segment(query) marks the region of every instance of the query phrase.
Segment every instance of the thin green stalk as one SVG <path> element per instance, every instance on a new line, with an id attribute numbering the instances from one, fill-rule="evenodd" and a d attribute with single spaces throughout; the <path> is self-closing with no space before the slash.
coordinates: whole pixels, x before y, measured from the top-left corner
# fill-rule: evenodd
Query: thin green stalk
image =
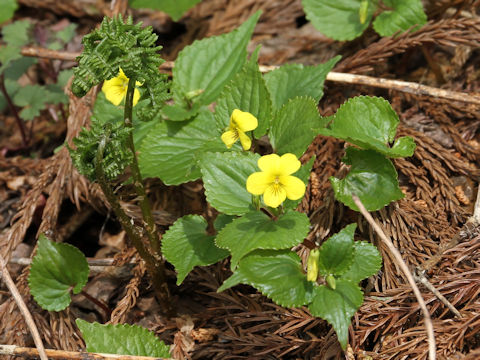
<path id="1" fill-rule="evenodd" d="M 133 243 L 137 251 L 145 262 L 149 274 L 152 279 L 154 289 L 160 304 L 166 315 L 170 316 L 174 312 L 172 306 L 163 262 L 156 259 L 155 256 L 148 251 L 143 242 L 141 233 L 136 229 L 132 221 L 122 209 L 118 200 L 106 178 L 102 164 L 106 142 L 111 133 L 107 129 L 99 144 L 96 156 L 95 168 L 97 180 L 100 185 L 105 196 L 115 214 L 119 220 L 128 237 Z"/>
<path id="2" fill-rule="evenodd" d="M 25 147 L 27 147 L 29 142 L 26 135 L 26 129 L 24 121 L 21 119 L 16 108 L 11 99 L 6 89 L 4 80 L 4 76 L 3 72 L 0 76 L 0 90 L 6 100 L 9 107 L 15 119 L 20 131 L 23 145 Z"/>
<path id="3" fill-rule="evenodd" d="M 160 257 L 161 250 L 160 247 L 160 241 L 155 222 L 152 213 L 150 203 L 145 190 L 142 177 L 140 171 L 133 139 L 133 131 L 131 131 L 127 140 L 127 144 L 133 155 L 133 159 L 131 165 L 131 170 L 134 186 L 139 198 L 142 214 L 145 224 L 149 241 L 152 248 L 157 256 Z M 132 115 L 133 105 L 133 101 L 136 79 L 131 77 L 129 80 L 125 102 L 124 118 L 124 122 L 127 127 L 133 129 Z"/>

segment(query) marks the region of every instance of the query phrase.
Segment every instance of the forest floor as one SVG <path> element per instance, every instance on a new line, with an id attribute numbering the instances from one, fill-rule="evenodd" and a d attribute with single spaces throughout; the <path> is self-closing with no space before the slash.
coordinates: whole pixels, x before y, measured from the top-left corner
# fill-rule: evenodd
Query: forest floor
<path id="1" fill-rule="evenodd" d="M 50 106 L 26 126 L 30 139 L 25 148 L 14 116 L 7 107 L 0 116 L 0 253 L 9 263 L 8 269 L 34 318 L 47 348 L 77 351 L 85 347 L 74 319 L 80 317 L 89 321 L 138 324 L 153 330 L 166 344 L 174 344 L 173 357 L 182 359 L 428 359 L 427 335 L 422 315 L 411 288 L 389 253 L 361 216 L 335 201 L 328 177 L 341 173 L 344 141 L 318 136 L 303 157 L 302 162 L 316 156 L 305 198 L 299 208 L 309 216 L 313 226 L 309 238 L 321 241 L 353 221 L 359 224 L 359 237 L 371 241 L 380 248 L 384 261 L 381 272 L 364 284 L 365 301 L 351 322 L 348 351 L 341 352 L 335 333 L 325 321 L 311 316 L 305 308 L 287 309 L 276 305 L 249 286 L 238 286 L 222 293 L 215 291 L 230 274 L 225 262 L 195 269 L 180 287 L 174 287 L 175 275 L 173 268 L 168 270 L 178 314 L 174 319 L 161 318 L 143 263 L 129 264 L 136 255 L 118 224 L 108 213 L 97 185 L 90 183 L 73 169 L 67 150 L 54 151 L 88 123 L 92 102 L 77 99 L 67 90 L 69 105 Z M 340 54 L 342 58 L 334 72 L 367 75 L 377 78 L 402 80 L 469 95 L 461 102 L 420 92 L 328 81 L 318 109 L 323 116 L 332 115 L 346 99 L 359 95 L 381 96 L 389 101 L 401 118 L 398 136 L 411 135 L 418 146 L 412 158 L 394 160 L 404 198 L 371 215 L 392 239 L 410 268 L 421 267 L 432 285 L 462 314 L 458 318 L 425 286 L 420 287 L 433 321 L 439 359 L 480 359 L 480 233 L 478 227 L 466 225 L 474 210 L 480 172 L 480 50 L 480 4 L 469 0 L 428 0 L 424 2 L 429 21 L 420 31 L 382 39 L 371 29 L 354 41 L 340 42 L 329 39 L 317 32 L 305 18 L 300 0 L 204 0 L 175 22 L 161 12 L 126 10 L 125 1 L 117 1 L 115 12 L 132 14 L 135 20 L 154 27 L 164 48 L 161 56 L 173 62 L 179 51 L 194 40 L 231 31 L 259 9 L 263 11 L 249 47 L 250 52 L 261 43 L 259 64 L 278 65 L 291 62 L 309 65 L 318 64 Z M 27 285 L 28 267 L 18 263 L 31 257 L 39 232 L 76 246 L 92 259 L 114 259 L 114 266 L 107 266 L 92 275 L 87 286 L 88 293 L 107 304 L 112 314 L 105 313 L 80 295 L 76 295 L 70 307 L 58 313 L 43 311 L 32 299 Z M 36 42 L 41 48 L 46 36 L 76 23 L 76 35 L 60 49 L 65 59 L 46 56 L 29 68 L 22 81 L 31 84 L 48 84 L 50 72 L 73 67 L 75 55 L 81 50 L 80 38 L 99 24 L 103 15 L 111 15 L 110 4 L 100 0 L 94 4 L 86 0 L 56 2 L 48 0 L 21 0 L 14 20 L 27 19 L 33 23 Z M 178 217 L 193 213 L 212 218 L 212 209 L 206 204 L 201 181 L 169 188 L 158 181 L 148 180 L 148 190 L 158 215 L 157 224 L 163 233 Z M 2 282 L 0 292 L 0 344 L 34 346 L 22 315 Z M 304 256 L 305 250 L 300 247 L 297 252 Z M 132 199 L 132 214 L 137 207 Z"/>

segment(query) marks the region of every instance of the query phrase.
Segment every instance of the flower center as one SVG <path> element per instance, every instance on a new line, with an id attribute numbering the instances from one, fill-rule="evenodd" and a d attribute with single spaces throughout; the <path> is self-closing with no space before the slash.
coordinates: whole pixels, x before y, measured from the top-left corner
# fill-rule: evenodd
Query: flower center
<path id="1" fill-rule="evenodd" d="M 235 140 L 239 139 L 239 132 L 237 128 L 232 128 L 231 131 L 233 132 L 234 140 L 237 141 Z"/>
<path id="2" fill-rule="evenodd" d="M 274 186 L 279 187 L 280 185 L 280 181 L 279 176 L 276 176 L 274 180 Z"/>

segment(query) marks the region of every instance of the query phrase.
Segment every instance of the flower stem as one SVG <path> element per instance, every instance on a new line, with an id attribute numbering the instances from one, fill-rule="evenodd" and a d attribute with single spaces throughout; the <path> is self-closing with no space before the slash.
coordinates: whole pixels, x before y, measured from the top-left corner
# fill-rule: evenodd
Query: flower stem
<path id="1" fill-rule="evenodd" d="M 9 107 L 15 119 L 20 130 L 23 146 L 26 148 L 28 145 L 28 140 L 26 134 L 26 130 L 24 121 L 21 119 L 16 108 L 11 99 L 6 89 L 4 80 L 4 76 L 3 72 L 0 76 L 0 90 L 6 100 Z"/>
<path id="2" fill-rule="evenodd" d="M 161 251 L 160 246 L 160 241 L 151 209 L 150 203 L 145 190 L 142 177 L 140 172 L 135 148 L 133 138 L 133 131 L 131 131 L 127 140 L 128 146 L 133 155 L 133 159 L 131 165 L 131 170 L 134 186 L 139 198 L 143 218 L 146 226 L 147 234 L 150 244 L 156 255 L 160 256 Z M 130 78 L 128 84 L 125 102 L 124 119 L 125 126 L 133 130 L 132 114 L 133 106 L 133 101 L 136 79 L 134 78 Z"/>
<path id="3" fill-rule="evenodd" d="M 112 312 L 107 305 L 103 301 L 99 300 L 92 296 L 90 294 L 83 290 L 81 290 L 80 295 L 81 293 L 84 297 L 97 306 L 102 309 L 105 321 L 109 321 Z"/>
<path id="4" fill-rule="evenodd" d="M 106 178 L 102 163 L 105 149 L 110 133 L 107 127 L 104 135 L 99 143 L 97 151 L 95 165 L 96 177 L 111 207 L 127 235 L 146 264 L 147 270 L 152 279 L 156 296 L 165 314 L 169 316 L 173 314 L 173 309 L 170 300 L 170 295 L 167 283 L 163 261 L 158 261 L 153 254 L 149 252 L 142 240 L 142 235 L 135 226 L 133 222 L 122 209 L 118 200 Z"/>

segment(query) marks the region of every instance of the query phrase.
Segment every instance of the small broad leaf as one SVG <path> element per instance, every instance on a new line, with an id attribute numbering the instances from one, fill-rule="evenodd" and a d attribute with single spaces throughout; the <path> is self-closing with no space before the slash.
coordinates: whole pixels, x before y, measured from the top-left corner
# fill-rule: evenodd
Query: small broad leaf
<path id="1" fill-rule="evenodd" d="M 271 299 L 276 303 L 285 307 L 298 307 L 306 304 L 311 301 L 313 287 L 312 282 L 308 281 L 302 270 L 301 261 L 297 254 L 288 250 L 281 251 L 265 250 L 259 250 L 248 255 L 241 260 L 237 269 L 231 277 L 226 280 L 218 290 L 220 292 L 241 283 L 250 285 L 256 288 L 264 295 Z"/>
<path id="2" fill-rule="evenodd" d="M 5 46 L 0 48 L 0 73 L 2 73 L 6 72 L 5 70 L 9 68 L 14 61 L 22 58 L 21 51 L 21 47 L 12 45 L 8 45 L 10 46 Z"/>
<path id="3" fill-rule="evenodd" d="M 7 70 L 4 74 L 5 79 L 18 80 L 21 76 L 25 74 L 30 67 L 34 64 L 37 63 L 37 59 L 28 57 L 23 57 L 23 56 L 18 59 L 14 61 L 13 60 Z"/>
<path id="4" fill-rule="evenodd" d="M 55 33 L 55 37 L 60 40 L 65 44 L 71 41 L 74 37 L 75 36 L 78 25 L 74 23 L 70 23 L 63 29 Z"/>
<path id="5" fill-rule="evenodd" d="M 18 7 L 17 2 L 16 0 L 2 0 L 0 5 L 2 9 L 0 13 L 0 24 L 12 18 L 14 14 Z"/>
<path id="6" fill-rule="evenodd" d="M 313 156 L 307 163 L 303 164 L 299 170 L 295 173 L 292 175 L 302 180 L 306 186 L 308 184 L 312 168 L 315 160 L 315 156 Z M 303 198 L 303 197 L 297 200 L 289 200 L 288 198 L 284 201 L 283 205 L 284 209 L 295 209 L 302 202 Z"/>
<path id="7" fill-rule="evenodd" d="M 357 283 L 366 278 L 375 274 L 380 270 L 382 263 L 382 258 L 379 252 L 375 246 L 367 242 L 360 241 L 354 243 L 354 260 L 348 271 L 341 275 L 341 279 L 346 279 L 352 281 L 353 283 Z"/>
<path id="8" fill-rule="evenodd" d="M 29 33 L 31 26 L 31 22 L 24 20 L 19 20 L 3 27 L 2 29 L 3 41 L 10 45 L 18 47 L 24 46 L 30 42 L 32 38 Z"/>
<path id="9" fill-rule="evenodd" d="M 312 98 L 308 97 L 298 97 L 288 101 L 276 114 L 272 122 L 272 126 L 269 132 L 269 137 L 275 151 L 280 155 L 287 153 L 292 153 L 299 157 L 304 153 L 317 134 L 313 129 L 323 126 L 326 120 L 321 118 L 318 112 L 316 101 Z"/>
<path id="10" fill-rule="evenodd" d="M 257 170 L 257 162 L 260 156 L 258 154 L 231 152 L 225 153 L 207 153 L 202 156 L 198 163 L 200 167 L 205 189 L 205 194 L 209 203 L 220 212 L 230 215 L 242 215 L 253 209 L 251 203 L 252 195 L 246 191 L 246 181 L 248 176 Z"/>
<path id="11" fill-rule="evenodd" d="M 384 0 L 385 4 L 393 9 L 393 11 L 385 11 L 376 17 L 373 23 L 374 29 L 382 36 L 390 36 L 399 31 L 405 31 L 416 25 L 418 25 L 412 30 L 416 30 L 427 22 L 427 17 L 423 9 L 422 0 Z"/>
<path id="12" fill-rule="evenodd" d="M 215 117 L 221 130 L 225 129 L 229 124 L 231 113 L 236 109 L 250 113 L 256 117 L 258 121 L 258 126 L 253 132 L 255 137 L 258 138 L 264 135 L 270 126 L 272 106 L 269 93 L 257 63 L 258 51 L 252 54 L 252 58 L 246 63 L 241 71 L 237 73 L 221 93 L 215 109 Z"/>
<path id="13" fill-rule="evenodd" d="M 353 239 L 355 230 L 357 225 L 354 223 L 347 226 L 324 242 L 320 248 L 319 265 L 319 270 L 322 275 L 325 276 L 332 274 L 337 276 L 343 274 L 352 266 L 354 259 L 354 243 Z"/>
<path id="14" fill-rule="evenodd" d="M 191 270 L 196 266 L 204 266 L 213 264 L 223 259 L 229 255 L 228 252 L 215 246 L 214 237 L 206 234 L 207 221 L 202 217 L 197 215 L 187 215 L 177 220 L 168 230 L 164 235 L 162 239 L 162 252 L 168 262 L 174 265 L 177 272 L 177 285 L 180 285 Z"/>
<path id="15" fill-rule="evenodd" d="M 415 144 L 412 138 L 408 137 L 398 138 L 393 147 L 387 145 L 394 140 L 399 121 L 398 116 L 387 100 L 379 97 L 360 96 L 350 99 L 339 108 L 337 112 L 333 117 L 333 121 L 328 127 L 318 130 L 322 135 L 331 136 L 345 140 L 362 148 L 375 150 L 389 157 L 403 157 L 412 155 L 415 148 Z"/>
<path id="16" fill-rule="evenodd" d="M 7 46 L 0 47 L 0 74 L 5 72 L 12 62 L 21 58 L 21 47 L 29 42 L 30 39 L 29 32 L 31 25 L 28 21 L 19 20 L 7 25 L 3 26 L 2 30 L 2 35 L 3 41 L 7 43 Z M 3 6 L 1 6 L 3 15 Z"/>
<path id="17" fill-rule="evenodd" d="M 357 207 L 353 201 L 352 197 L 352 193 L 356 194 L 360 199 L 368 211 L 376 211 L 396 200 L 402 199 L 404 195 L 400 189 L 398 183 L 398 175 L 391 161 L 383 155 L 373 150 L 361 150 L 350 146 L 346 151 L 346 155 L 343 160 L 344 164 L 352 165 L 349 172 L 345 178 L 341 180 L 333 177 L 330 178 L 335 194 L 336 199 L 342 202 L 353 210 L 358 211 Z"/>
<path id="18" fill-rule="evenodd" d="M 313 316 L 320 317 L 328 321 L 333 327 L 336 332 L 340 343 L 344 350 L 348 342 L 348 328 L 350 324 L 350 320 L 363 302 L 363 294 L 360 289 L 355 283 L 342 279 L 337 279 L 335 290 L 323 285 L 314 288 L 313 293 L 313 298 L 312 303 L 308 306 L 310 311 Z"/>
<path id="19" fill-rule="evenodd" d="M 197 164 L 197 159 L 203 154 L 209 151 L 223 151 L 227 150 L 225 146 L 221 141 L 220 136 L 215 124 L 212 113 L 204 109 L 192 120 L 181 122 L 164 121 L 159 123 L 151 129 L 149 134 L 144 138 L 140 147 L 139 164 L 143 176 L 148 177 L 159 177 L 166 185 L 176 185 L 200 178 L 201 174 Z"/>
<path id="20" fill-rule="evenodd" d="M 21 117 L 26 120 L 32 120 L 39 115 L 41 110 L 43 110 L 47 103 L 56 103 L 55 98 L 52 93 L 43 86 L 35 84 L 25 86 L 19 89 L 13 98 L 13 101 L 17 106 L 24 107 L 20 113 Z"/>
<path id="21" fill-rule="evenodd" d="M 185 12 L 201 1 L 202 0 L 164 0 L 160 1 L 156 0 L 130 0 L 129 3 L 131 7 L 135 9 L 148 8 L 158 10 L 165 12 L 172 17 L 173 21 L 178 21 L 182 16 Z"/>
<path id="22" fill-rule="evenodd" d="M 90 352 L 122 355 L 145 356 L 160 358 L 171 358 L 169 351 L 170 347 L 156 337 L 154 333 L 140 326 L 125 324 L 111 324 L 105 325 L 94 322 L 90 323 L 81 319 L 76 319 L 76 323 L 82 334 L 86 344 L 86 350 Z"/>
<path id="23" fill-rule="evenodd" d="M 233 271 L 242 257 L 256 249 L 272 249 L 276 250 L 290 248 L 301 243 L 308 234 L 310 223 L 308 218 L 305 214 L 293 211 L 289 211 L 275 220 L 260 211 L 248 213 L 225 226 L 219 233 L 215 241 L 218 246 L 229 250 L 232 254 L 231 261 L 231 267 Z"/>
<path id="24" fill-rule="evenodd" d="M 357 0 L 338 0 L 334 1 L 328 0 L 302 0 L 303 7 L 307 18 L 317 30 L 329 37 L 336 40 L 351 40 L 361 35 L 365 29 L 369 26 L 370 21 L 376 9 L 376 5 L 370 0 L 366 12 L 361 7 L 361 1 Z M 360 17 L 362 9 L 362 20 Z"/>
<path id="25" fill-rule="evenodd" d="M 208 105 L 216 99 L 227 82 L 234 76 L 244 63 L 246 58 L 246 48 L 261 12 L 257 12 L 236 30 L 226 34 L 196 41 L 191 45 L 183 49 L 178 56 L 173 69 L 173 86 L 181 91 L 185 96 L 188 94 L 200 94 L 192 99 L 193 103 L 198 103 Z"/>
<path id="26" fill-rule="evenodd" d="M 39 236 L 37 252 L 33 259 L 28 280 L 30 291 L 36 302 L 44 309 L 50 311 L 60 311 L 66 308 L 71 302 L 70 293 L 71 289 L 75 295 L 80 292 L 87 282 L 88 278 L 89 269 L 87 261 L 83 253 L 72 245 L 61 243 L 56 243 L 47 239 L 43 234 Z"/>
<path id="27" fill-rule="evenodd" d="M 291 99 L 300 96 L 308 96 L 313 98 L 317 103 L 323 95 L 323 87 L 326 76 L 340 59 L 342 56 L 337 56 L 324 63 L 314 66 L 305 66 L 301 64 L 286 64 L 266 74 L 265 77 L 266 84 L 271 95 L 274 108 L 279 109 Z"/>

